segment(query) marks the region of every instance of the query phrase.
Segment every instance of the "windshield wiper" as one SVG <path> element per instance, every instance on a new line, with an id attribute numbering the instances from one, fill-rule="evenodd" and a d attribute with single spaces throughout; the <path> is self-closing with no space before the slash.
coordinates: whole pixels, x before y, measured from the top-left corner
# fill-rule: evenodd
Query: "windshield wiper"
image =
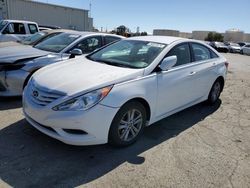
<path id="1" fill-rule="evenodd" d="M 121 67 L 128 68 L 138 68 L 134 66 L 133 65 L 121 63 L 113 61 L 108 60 L 98 59 L 88 58 L 91 60 L 97 62 L 103 63 L 109 65 Z"/>

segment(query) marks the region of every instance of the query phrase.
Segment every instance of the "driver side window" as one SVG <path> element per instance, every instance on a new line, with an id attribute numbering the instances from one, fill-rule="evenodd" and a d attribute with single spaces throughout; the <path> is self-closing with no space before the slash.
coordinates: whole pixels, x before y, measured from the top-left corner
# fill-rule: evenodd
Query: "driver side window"
<path id="1" fill-rule="evenodd" d="M 102 37 L 100 36 L 96 36 L 94 37 L 90 37 L 85 39 L 80 42 L 75 46 L 70 50 L 72 50 L 76 48 L 80 49 L 81 51 L 82 49 L 82 53 L 85 54 L 90 53 L 99 48 L 102 47 Z"/>
<path id="2" fill-rule="evenodd" d="M 174 66 L 174 67 L 190 63 L 191 61 L 190 51 L 188 43 L 183 43 L 185 44 L 176 45 L 178 46 L 173 47 L 167 55 L 166 57 L 173 56 L 177 56 L 177 62 Z"/>
<path id="3" fill-rule="evenodd" d="M 20 23 L 10 23 L 6 28 L 3 33 L 6 34 L 25 34 L 25 29 L 24 24 Z"/>

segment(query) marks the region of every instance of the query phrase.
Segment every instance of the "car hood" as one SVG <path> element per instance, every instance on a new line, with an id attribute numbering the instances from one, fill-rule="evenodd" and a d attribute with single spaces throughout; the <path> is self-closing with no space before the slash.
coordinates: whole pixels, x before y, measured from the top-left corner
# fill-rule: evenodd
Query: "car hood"
<path id="1" fill-rule="evenodd" d="M 135 69 L 119 67 L 95 62 L 91 61 L 84 57 L 66 61 L 45 67 L 46 68 L 41 69 L 34 74 L 33 79 L 34 83 L 39 87 L 44 89 L 48 91 L 56 91 L 71 96 L 77 94 L 83 93 L 103 87 L 119 83 L 139 77 L 143 75 L 145 69 Z"/>
<path id="2" fill-rule="evenodd" d="M 10 47 L 11 45 L 11 47 L 14 46 L 22 46 L 23 44 L 17 42 L 11 41 L 9 42 L 0 42 L 0 48 Z"/>
<path id="3" fill-rule="evenodd" d="M 22 45 L 18 46 L 12 46 L 0 48 L 0 64 L 4 64 L 15 63 L 18 61 L 19 61 L 27 59 L 32 59 L 50 54 L 52 52 L 49 52 L 37 49 L 30 46 Z"/>

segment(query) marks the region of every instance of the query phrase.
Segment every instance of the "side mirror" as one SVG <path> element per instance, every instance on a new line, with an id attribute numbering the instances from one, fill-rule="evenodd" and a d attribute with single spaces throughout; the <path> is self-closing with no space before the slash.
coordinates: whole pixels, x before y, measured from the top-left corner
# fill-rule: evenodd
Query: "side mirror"
<path id="1" fill-rule="evenodd" d="M 170 68 L 174 66 L 177 62 L 177 56 L 170 56 L 165 58 L 164 58 L 160 65 L 159 64 L 159 68 L 163 71 L 166 71 Z"/>
<path id="2" fill-rule="evenodd" d="M 82 55 L 83 53 L 81 49 L 76 48 L 74 49 L 71 51 L 70 50 L 70 54 L 75 55 Z"/>
<path id="3" fill-rule="evenodd" d="M 75 56 L 78 56 L 83 54 L 82 50 L 77 48 L 76 48 L 70 51 L 70 58 L 75 58 Z"/>

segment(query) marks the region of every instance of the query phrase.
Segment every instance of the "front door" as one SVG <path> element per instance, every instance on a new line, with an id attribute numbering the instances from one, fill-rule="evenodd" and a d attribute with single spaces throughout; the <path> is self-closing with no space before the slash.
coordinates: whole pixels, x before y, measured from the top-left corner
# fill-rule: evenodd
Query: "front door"
<path id="1" fill-rule="evenodd" d="M 177 62 L 175 66 L 169 70 L 161 72 L 157 75 L 158 87 L 158 93 L 157 116 L 160 117 L 164 115 L 184 106 L 196 100 L 196 97 L 192 94 L 195 87 L 194 82 L 195 76 L 192 74 L 195 74 L 194 67 L 191 63 L 191 57 L 190 48 L 188 43 L 183 43 L 175 47 L 168 53 L 166 57 L 168 56 L 177 55 Z"/>

